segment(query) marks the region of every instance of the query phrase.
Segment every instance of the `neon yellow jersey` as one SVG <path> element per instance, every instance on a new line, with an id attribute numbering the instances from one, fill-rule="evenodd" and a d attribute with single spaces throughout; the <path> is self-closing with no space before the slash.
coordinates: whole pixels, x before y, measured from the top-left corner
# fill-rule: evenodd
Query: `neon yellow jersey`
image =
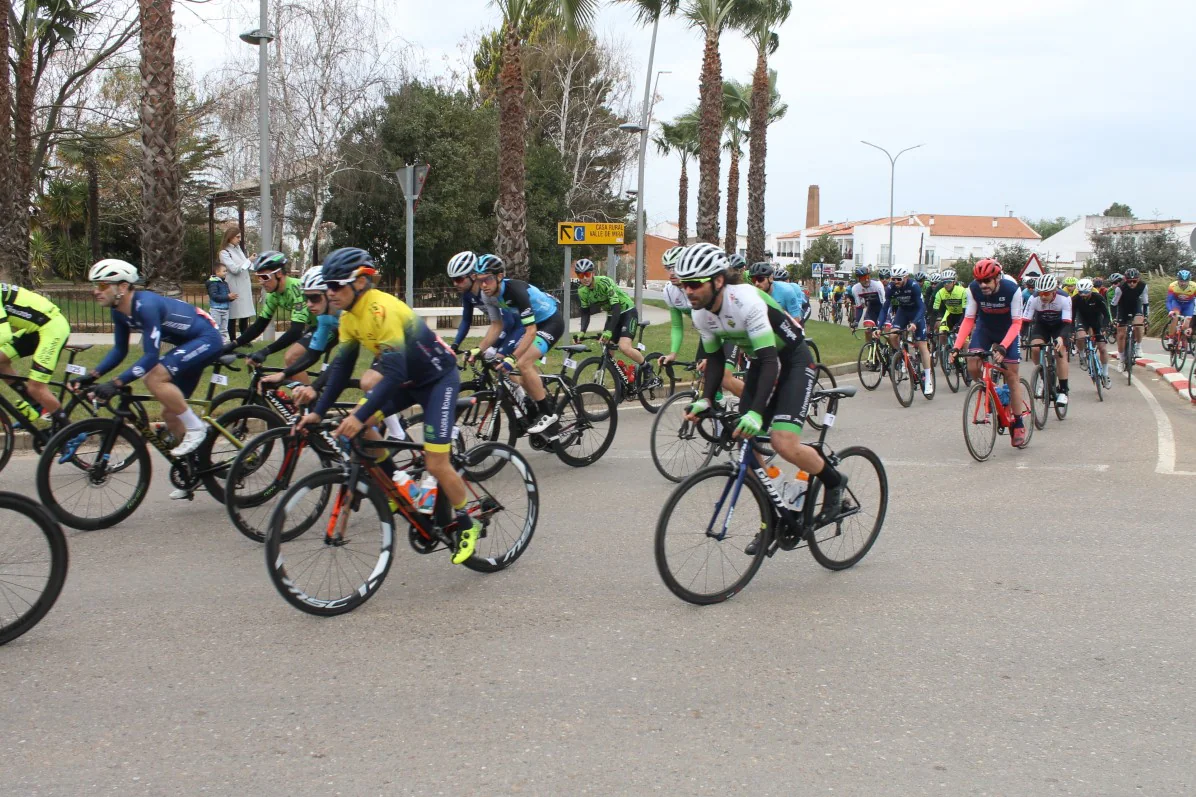
<path id="1" fill-rule="evenodd" d="M 375 354 L 391 351 L 403 351 L 409 342 L 421 338 L 426 326 L 410 307 L 400 300 L 373 287 L 359 296 L 351 309 L 341 314 L 339 325 L 339 342 L 360 342 Z"/>
<path id="2" fill-rule="evenodd" d="M 933 309 L 938 310 L 945 307 L 944 314 L 962 314 L 968 295 L 967 289 L 957 283 L 951 291 L 941 287 L 934 297 Z"/>
<path id="3" fill-rule="evenodd" d="M 1062 292 L 1070 298 L 1074 298 L 1078 291 L 1078 287 L 1074 286 L 1071 287 L 1065 286 L 1062 287 Z"/>

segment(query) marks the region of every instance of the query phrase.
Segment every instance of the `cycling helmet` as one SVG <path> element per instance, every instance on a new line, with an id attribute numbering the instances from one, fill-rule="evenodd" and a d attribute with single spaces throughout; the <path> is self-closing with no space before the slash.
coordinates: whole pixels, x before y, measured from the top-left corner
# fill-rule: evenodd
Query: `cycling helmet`
<path id="1" fill-rule="evenodd" d="M 989 280 L 995 278 L 1000 277 L 1002 270 L 1001 264 L 996 260 L 992 258 L 985 258 L 976 263 L 973 269 L 974 278 L 979 281 Z"/>
<path id="2" fill-rule="evenodd" d="M 301 278 L 301 287 L 303 292 L 322 292 L 326 290 L 327 285 L 323 277 L 323 270 L 321 266 L 314 266 L 306 270 Z"/>
<path id="3" fill-rule="evenodd" d="M 708 243 L 699 243 L 686 248 L 675 268 L 675 272 L 678 278 L 682 280 L 707 278 L 724 273 L 729 266 L 727 255 L 716 245 Z"/>
<path id="4" fill-rule="evenodd" d="M 492 254 L 485 254 L 480 257 L 475 265 L 474 270 L 474 274 L 500 274 L 505 272 L 505 264 L 500 256 Z"/>
<path id="5" fill-rule="evenodd" d="M 1182 282 L 1188 282 L 1191 278 L 1191 272 L 1186 269 L 1182 269 L 1178 271 L 1177 276 L 1178 280 Z"/>
<path id="6" fill-rule="evenodd" d="M 1097 277 L 1099 278 L 1093 278 L 1092 282 L 1094 288 L 1100 288 L 1104 286 L 1104 279 Z"/>
<path id="7" fill-rule="evenodd" d="M 942 282 L 941 273 L 939 272 L 931 272 L 929 275 L 929 279 L 932 284 L 937 284 Z"/>
<path id="8" fill-rule="evenodd" d="M 878 277 L 881 279 L 888 279 L 892 276 L 890 268 L 881 268 L 878 272 Z"/>
<path id="9" fill-rule="evenodd" d="M 857 265 L 854 270 L 856 277 L 870 276 L 871 271 L 870 267 L 866 265 Z"/>
<path id="10" fill-rule="evenodd" d="M 673 269 L 684 251 L 686 247 L 682 246 L 674 246 L 665 251 L 661 259 L 663 267 L 669 270 Z"/>
<path id="11" fill-rule="evenodd" d="M 574 272 L 578 274 L 593 273 L 595 269 L 595 265 L 592 260 L 585 258 L 581 258 L 574 263 Z"/>
<path id="12" fill-rule="evenodd" d="M 1119 284 L 1124 281 L 1124 277 L 1121 273 L 1115 272 L 1108 277 L 1110 285 L 1115 285 Z"/>
<path id="13" fill-rule="evenodd" d="M 464 251 L 454 255 L 448 262 L 447 271 L 449 278 L 456 279 L 468 276 L 472 274 L 478 259 L 477 255 L 471 251 Z"/>
<path id="14" fill-rule="evenodd" d="M 344 247 L 335 250 L 326 257 L 322 264 L 322 275 L 325 283 L 342 284 L 350 283 L 359 276 L 375 277 L 377 273 L 372 256 L 363 249 L 352 247 Z"/>
<path id="15" fill-rule="evenodd" d="M 280 270 L 284 270 L 288 264 L 288 259 L 282 252 L 271 250 L 259 254 L 254 260 L 251 266 L 251 270 L 256 274 L 268 273 Z"/>
<path id="16" fill-rule="evenodd" d="M 790 275 L 787 268 L 781 265 L 777 265 L 774 270 L 774 279 L 779 281 L 786 282 L 790 282 Z"/>
<path id="17" fill-rule="evenodd" d="M 1058 282 L 1056 276 L 1052 274 L 1043 274 L 1036 280 L 1035 291 L 1040 293 L 1045 292 L 1052 292 L 1058 290 Z"/>
<path id="18" fill-rule="evenodd" d="M 942 282 L 947 283 L 956 282 L 957 278 L 956 271 L 949 269 L 940 273 L 939 276 Z"/>
<path id="19" fill-rule="evenodd" d="M 910 276 L 910 271 L 908 267 L 903 265 L 894 265 L 891 270 L 891 274 L 893 278 L 900 279 Z"/>
<path id="20" fill-rule="evenodd" d="M 1026 276 L 1022 281 L 1022 285 L 1027 288 L 1031 288 L 1035 285 L 1036 278 L 1032 276 Z"/>
<path id="21" fill-rule="evenodd" d="M 1125 279 L 1128 280 L 1140 279 L 1140 273 L 1138 269 L 1134 268 L 1129 268 L 1125 273 Z"/>
<path id="22" fill-rule="evenodd" d="M 746 259 L 743 256 L 736 253 L 728 256 L 728 268 L 737 270 L 741 270 L 747 267 Z"/>
<path id="23" fill-rule="evenodd" d="M 755 277 L 762 276 L 775 277 L 775 272 L 774 268 L 770 263 L 764 262 L 758 262 L 751 265 L 749 271 L 749 275 L 754 278 Z"/>
<path id="24" fill-rule="evenodd" d="M 89 271 L 88 279 L 92 282 L 100 282 L 111 283 L 120 282 L 137 283 L 140 278 L 137 268 L 124 260 L 116 259 L 104 259 L 95 263 Z"/>
<path id="25" fill-rule="evenodd" d="M 1062 285 L 1065 287 L 1072 287 L 1077 286 L 1078 282 L 1077 278 L 1070 276 L 1062 280 Z"/>
<path id="26" fill-rule="evenodd" d="M 1090 279 L 1084 278 L 1077 281 L 1077 289 L 1079 293 L 1084 294 L 1091 293 L 1094 287 L 1094 282 Z"/>

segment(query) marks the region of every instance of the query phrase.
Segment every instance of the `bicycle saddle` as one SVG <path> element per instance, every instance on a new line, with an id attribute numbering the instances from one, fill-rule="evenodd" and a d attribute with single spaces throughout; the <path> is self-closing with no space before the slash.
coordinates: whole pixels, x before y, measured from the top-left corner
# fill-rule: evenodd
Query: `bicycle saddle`
<path id="1" fill-rule="evenodd" d="M 560 345 L 555 347 L 557 350 L 567 352 L 574 353 L 586 351 L 590 350 L 588 346 L 584 344 L 570 344 L 566 345 Z"/>
<path id="2" fill-rule="evenodd" d="M 857 391 L 857 387 L 850 385 L 844 385 L 826 390 L 816 390 L 814 394 L 814 398 L 830 397 L 839 398 L 844 398 L 854 396 Z"/>

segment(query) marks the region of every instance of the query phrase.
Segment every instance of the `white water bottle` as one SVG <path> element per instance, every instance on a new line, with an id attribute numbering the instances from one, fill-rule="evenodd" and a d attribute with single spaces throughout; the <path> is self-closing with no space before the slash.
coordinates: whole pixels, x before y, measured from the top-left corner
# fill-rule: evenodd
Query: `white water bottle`
<path id="1" fill-rule="evenodd" d="M 806 471 L 798 470 L 793 479 L 785 484 L 782 494 L 783 499 L 790 510 L 797 512 L 802 510 L 808 489 L 810 476 Z"/>
<path id="2" fill-rule="evenodd" d="M 431 473 L 425 473 L 419 485 L 418 492 L 413 502 L 420 513 L 430 515 L 435 505 L 438 493 L 438 486 L 436 478 Z"/>

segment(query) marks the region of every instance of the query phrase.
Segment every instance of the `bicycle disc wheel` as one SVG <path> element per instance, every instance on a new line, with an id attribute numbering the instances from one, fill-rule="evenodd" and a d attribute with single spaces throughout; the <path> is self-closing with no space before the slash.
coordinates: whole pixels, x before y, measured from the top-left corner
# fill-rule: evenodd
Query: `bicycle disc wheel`
<path id="1" fill-rule="evenodd" d="M 612 361 L 608 361 L 607 366 L 603 367 L 601 357 L 589 357 L 579 363 L 572 376 L 575 385 L 590 384 L 597 385 L 610 393 L 616 404 L 621 403 L 622 399 L 622 381 L 614 371 L 617 367 Z"/>
<path id="2" fill-rule="evenodd" d="M 660 380 L 660 385 L 651 388 L 643 387 L 639 390 L 638 397 L 643 407 L 650 413 L 657 413 L 660 408 L 675 392 L 675 376 L 671 363 L 663 368 L 653 366 L 654 377 Z M 659 352 L 651 352 L 644 357 L 647 363 L 656 363 L 663 355 Z M 640 380 L 647 378 L 641 375 Z"/>
<path id="3" fill-rule="evenodd" d="M 730 481 L 736 477 L 736 467 L 729 465 L 720 465 L 698 471 L 673 490 L 661 511 L 655 531 L 655 559 L 658 571 L 669 590 L 682 600 L 701 605 L 725 601 L 743 589 L 759 569 L 772 539 L 773 509 L 764 491 L 752 476 L 747 477 L 734 508 L 730 504 Z M 744 550 L 759 532 L 763 536 L 754 555 L 746 555 Z M 728 526 L 721 540 L 707 533 L 708 527 L 721 534 L 724 524 Z M 728 497 L 719 504 L 725 492 Z"/>
<path id="4" fill-rule="evenodd" d="M 144 499 L 151 479 L 152 467 L 146 444 L 136 430 L 111 418 L 92 418 L 65 427 L 50 439 L 38 461 L 36 483 L 39 499 L 59 523 L 76 529 L 95 530 L 114 526 L 132 514 Z M 100 451 L 114 426 L 118 427 L 111 450 Z"/>
<path id="5" fill-rule="evenodd" d="M 698 431 L 698 425 L 685 419 L 688 406 L 697 398 L 693 390 L 676 393 L 668 400 L 654 418 L 650 438 L 650 450 L 653 462 L 658 471 L 667 479 L 674 482 L 679 482 L 708 464 L 713 456 L 713 446 Z"/>
<path id="6" fill-rule="evenodd" d="M 272 582 L 287 602 L 304 612 L 320 616 L 334 616 L 351 611 L 373 596 L 386 577 L 394 555 L 395 523 L 384 492 L 366 477 L 347 485 L 345 472 L 339 467 L 310 474 L 297 482 L 284 494 L 272 516 L 265 546 L 266 565 Z M 282 540 L 282 530 L 301 524 L 302 518 L 315 517 L 305 532 L 289 540 Z"/>
<path id="7" fill-rule="evenodd" d="M 282 418 L 268 408 L 257 405 L 243 405 L 229 410 L 216 418 L 206 437 L 195 453 L 195 462 L 205 488 L 214 499 L 221 503 L 225 501 L 225 484 L 230 466 L 247 441 L 268 429 L 285 426 Z"/>
<path id="8" fill-rule="evenodd" d="M 914 385 L 912 376 L 907 371 L 906 360 L 901 352 L 896 352 L 889 368 L 889 377 L 895 395 L 901 406 L 907 408 L 912 405 L 914 394 Z"/>
<path id="9" fill-rule="evenodd" d="M 874 340 L 863 344 L 857 358 L 857 373 L 861 381 L 862 386 L 867 390 L 871 391 L 876 389 L 885 375 L 885 370 L 879 347 L 879 343 Z"/>
<path id="10" fill-rule="evenodd" d="M 11 420 L 3 410 L 0 410 L 0 470 L 1 472 L 10 459 L 14 447 L 15 437 L 15 433 Z"/>
<path id="11" fill-rule="evenodd" d="M 1034 397 L 1033 408 L 1033 423 L 1038 430 L 1044 429 L 1049 416 L 1050 402 L 1046 390 L 1045 365 L 1039 365 L 1034 371 L 1031 383 L 1032 393 L 1030 394 Z M 1043 391 L 1039 399 L 1039 390 Z"/>
<path id="12" fill-rule="evenodd" d="M 887 474 L 878 456 L 869 449 L 857 446 L 848 448 L 836 453 L 840 463 L 835 467 L 847 480 L 843 509 L 838 520 L 814 529 L 815 520 L 823 510 L 819 500 L 825 496 L 824 486 L 817 478 L 811 479 L 803 513 L 809 531 L 806 538 L 813 558 L 823 567 L 832 570 L 847 569 L 859 562 L 873 546 L 882 528 L 887 510 L 888 491 Z"/>
<path id="13" fill-rule="evenodd" d="M 972 457 L 978 461 L 983 462 L 991 456 L 996 441 L 998 419 L 983 383 L 978 381 L 971 386 L 966 396 L 963 409 L 963 431 L 966 445 Z"/>
<path id="14" fill-rule="evenodd" d="M 225 508 L 234 526 L 245 537 L 260 543 L 265 541 L 271 515 L 280 498 L 291 485 L 307 475 L 321 469 L 336 467 L 337 462 L 311 447 L 302 435 L 293 435 L 291 427 L 278 427 L 259 434 L 240 450 L 230 466 L 225 486 Z M 281 532 L 284 542 L 304 532 L 315 518 L 314 514 L 309 518 L 298 518 Z M 330 491 L 325 490 L 325 502 Z"/>
<path id="15" fill-rule="evenodd" d="M 587 384 L 574 387 L 571 396 L 563 393 L 557 408 L 559 429 L 553 444 L 553 448 L 558 457 L 567 464 L 576 467 L 587 466 L 601 458 L 613 442 L 618 424 L 618 414 L 615 401 L 607 390 L 595 384 Z"/>
<path id="16" fill-rule="evenodd" d="M 823 418 L 829 399 L 821 398 L 816 397 L 817 391 L 831 389 L 837 386 L 836 381 L 827 366 L 818 363 L 816 370 L 813 389 L 811 395 L 812 397 L 808 411 L 806 421 L 811 427 L 820 431 L 824 428 Z"/>
<path id="17" fill-rule="evenodd" d="M 527 460 L 513 448 L 495 443 L 485 443 L 466 451 L 463 472 L 467 494 L 467 510 L 472 518 L 479 520 L 484 528 L 474 553 L 464 564 L 467 568 L 480 572 L 493 572 L 507 568 L 526 551 L 535 530 L 539 514 L 539 492 L 534 474 Z M 474 469 L 487 473 L 485 478 L 472 478 Z M 484 462 L 486 467 L 478 468 Z"/>
<path id="18" fill-rule="evenodd" d="M 61 593 L 68 570 L 68 551 L 65 536 L 60 526 L 44 508 L 29 498 L 12 493 L 0 492 L 0 645 L 6 644 L 30 630 L 46 615 Z"/>

